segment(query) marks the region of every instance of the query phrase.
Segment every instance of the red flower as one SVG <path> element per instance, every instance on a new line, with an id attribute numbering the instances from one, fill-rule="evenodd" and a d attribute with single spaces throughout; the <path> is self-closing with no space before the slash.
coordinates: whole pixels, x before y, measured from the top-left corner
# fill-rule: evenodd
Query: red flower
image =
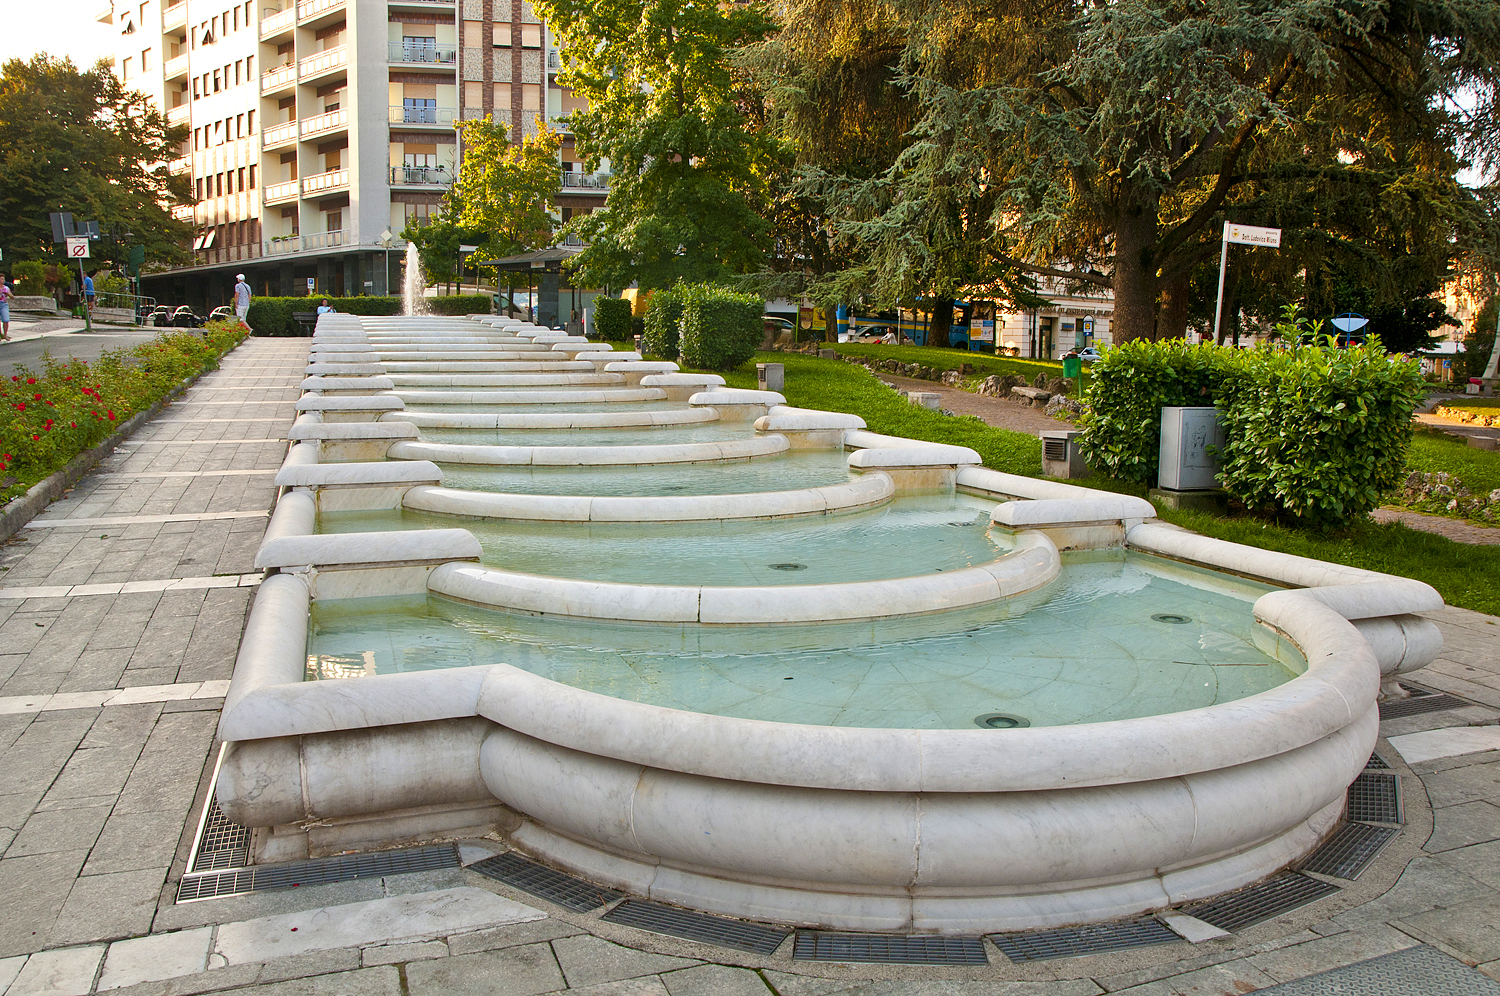
<path id="1" fill-rule="evenodd" d="M 40 437 L 39 435 L 35 434 L 33 434 L 31 438 L 35 441 L 39 441 Z"/>
<path id="2" fill-rule="evenodd" d="M 116 417 L 114 412 L 111 410 L 107 412 L 109 420 L 114 420 Z"/>
<path id="3" fill-rule="evenodd" d="M 77 428 L 76 423 L 77 422 L 69 422 L 70 428 Z"/>
<path id="4" fill-rule="evenodd" d="M 36 382 L 35 378 L 28 378 L 27 383 L 29 385 L 34 385 Z"/>
<path id="5" fill-rule="evenodd" d="M 26 409 L 26 405 L 23 403 L 17 403 L 15 406 L 18 410 L 24 412 Z"/>

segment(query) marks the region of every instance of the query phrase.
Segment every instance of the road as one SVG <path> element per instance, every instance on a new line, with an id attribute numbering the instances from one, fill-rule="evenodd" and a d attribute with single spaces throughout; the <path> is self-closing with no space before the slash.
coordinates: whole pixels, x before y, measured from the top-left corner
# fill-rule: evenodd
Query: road
<path id="1" fill-rule="evenodd" d="M 25 366 L 34 371 L 40 369 L 42 353 L 49 352 L 56 358 L 76 357 L 85 360 L 95 360 L 103 351 L 136 345 L 154 339 L 158 330 L 126 327 L 96 325 L 91 333 L 84 333 L 81 321 L 69 318 L 34 321 L 23 319 L 11 322 L 11 342 L 0 342 L 0 375 L 7 377 L 14 375 L 18 366 Z"/>

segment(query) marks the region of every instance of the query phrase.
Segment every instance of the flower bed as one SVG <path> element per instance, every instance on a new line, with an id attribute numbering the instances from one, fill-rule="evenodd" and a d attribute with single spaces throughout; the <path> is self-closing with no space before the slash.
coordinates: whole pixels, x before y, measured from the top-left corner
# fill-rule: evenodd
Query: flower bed
<path id="1" fill-rule="evenodd" d="M 76 359 L 58 361 L 44 354 L 40 372 L 17 366 L 15 375 L 0 382 L 0 505 L 23 494 L 28 488 L 62 468 L 78 454 L 106 440 L 127 418 L 156 404 L 184 380 L 216 367 L 221 356 L 244 339 L 249 330 L 236 322 L 214 322 L 201 333 L 185 330 L 163 333 L 151 342 L 105 353 L 92 363 Z"/>

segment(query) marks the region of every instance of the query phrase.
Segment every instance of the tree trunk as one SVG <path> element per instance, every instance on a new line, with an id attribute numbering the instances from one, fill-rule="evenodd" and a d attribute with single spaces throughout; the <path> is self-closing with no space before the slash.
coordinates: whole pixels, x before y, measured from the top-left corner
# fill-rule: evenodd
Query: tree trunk
<path id="1" fill-rule="evenodd" d="M 954 298 L 935 298 L 928 343 L 928 345 L 949 346 L 949 331 L 952 326 Z M 933 342 L 934 335 L 939 341 Z"/>
<path id="2" fill-rule="evenodd" d="M 1161 303 L 1155 339 L 1159 340 L 1184 338 L 1188 317 L 1189 275 L 1183 274 L 1164 284 L 1161 288 Z"/>
<path id="3" fill-rule="evenodd" d="M 1156 199 L 1149 197 L 1134 198 L 1124 193 L 1122 200 L 1123 207 L 1116 223 L 1116 252 L 1114 278 L 1114 311 L 1111 323 L 1112 342 L 1117 345 L 1131 340 L 1152 337 L 1156 324 L 1157 270 L 1154 258 L 1158 216 Z"/>

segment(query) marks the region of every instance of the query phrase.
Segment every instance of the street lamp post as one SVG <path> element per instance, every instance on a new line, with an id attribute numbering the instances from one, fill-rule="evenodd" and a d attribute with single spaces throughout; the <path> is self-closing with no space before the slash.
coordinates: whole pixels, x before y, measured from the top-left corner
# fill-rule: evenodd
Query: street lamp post
<path id="1" fill-rule="evenodd" d="M 379 239 L 380 244 L 384 247 L 385 261 L 384 277 L 382 282 L 385 295 L 390 296 L 389 277 L 389 252 L 393 238 L 393 234 L 388 227 L 381 235 Z"/>

